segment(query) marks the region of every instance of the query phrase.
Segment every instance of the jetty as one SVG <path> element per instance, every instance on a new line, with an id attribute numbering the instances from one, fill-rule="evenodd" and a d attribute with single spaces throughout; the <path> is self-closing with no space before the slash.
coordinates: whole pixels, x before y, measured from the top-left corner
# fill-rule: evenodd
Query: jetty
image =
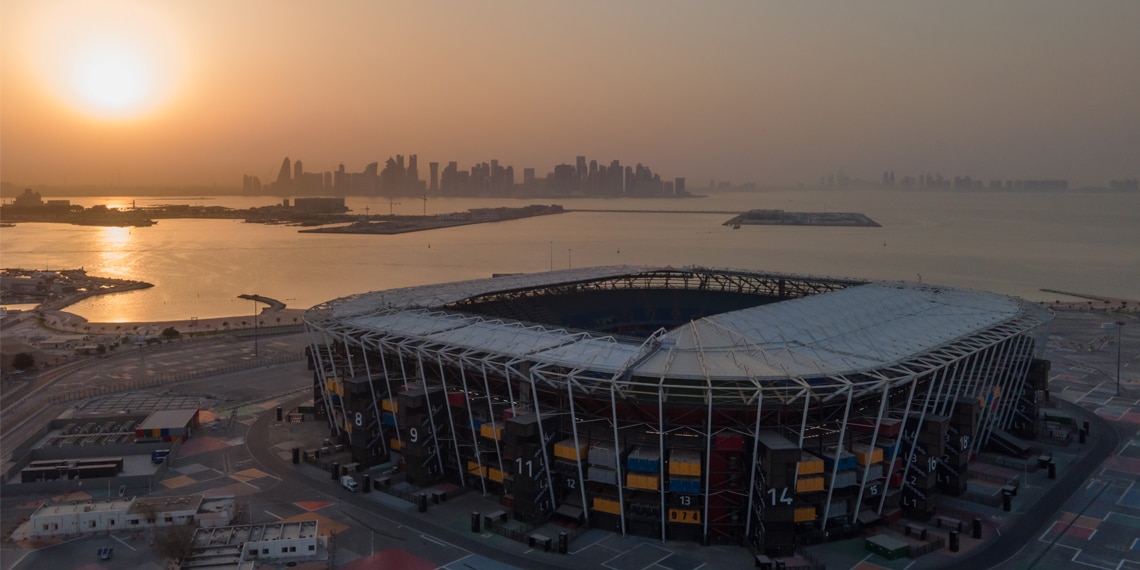
<path id="1" fill-rule="evenodd" d="M 881 225 L 862 213 L 848 212 L 794 212 L 782 210 L 758 209 L 742 213 L 726 221 L 723 225 L 738 229 L 742 226 L 747 225 L 813 226 L 868 227 L 881 227 Z"/>

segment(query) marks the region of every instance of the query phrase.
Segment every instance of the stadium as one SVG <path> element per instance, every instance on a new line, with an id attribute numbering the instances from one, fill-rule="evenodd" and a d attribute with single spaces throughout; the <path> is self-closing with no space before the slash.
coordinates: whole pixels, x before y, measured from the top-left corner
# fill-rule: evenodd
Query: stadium
<path id="1" fill-rule="evenodd" d="M 367 293 L 327 302 L 306 312 L 305 321 L 315 340 L 310 349 L 316 407 L 326 413 L 331 430 L 363 466 L 395 461 L 404 480 L 420 487 L 446 481 L 498 497 L 514 519 L 535 523 L 551 521 L 674 540 L 743 544 L 771 553 L 853 533 L 864 524 L 906 516 L 923 520 L 936 512 L 939 496 L 964 493 L 971 461 L 982 450 L 1022 455 L 1037 431 L 1038 400 L 1046 395 L 1049 362 L 1037 359 L 1051 314 L 1035 304 L 996 294 L 928 285 L 720 269 L 617 266 L 523 274 Z"/>

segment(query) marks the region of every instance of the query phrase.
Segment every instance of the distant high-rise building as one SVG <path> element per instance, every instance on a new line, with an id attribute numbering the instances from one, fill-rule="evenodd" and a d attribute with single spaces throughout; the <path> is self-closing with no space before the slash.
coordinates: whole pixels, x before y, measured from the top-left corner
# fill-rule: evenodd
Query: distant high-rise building
<path id="1" fill-rule="evenodd" d="M 412 153 L 409 157 L 409 162 L 405 177 L 405 190 L 415 193 L 419 191 L 418 165 L 418 155 Z"/>
<path id="2" fill-rule="evenodd" d="M 687 194 L 686 189 L 686 179 L 683 177 L 678 177 L 674 179 L 674 189 L 675 195 L 679 196 L 683 196 Z"/>
<path id="3" fill-rule="evenodd" d="M 523 168 L 523 184 L 524 190 L 530 192 L 536 189 L 535 168 Z"/>
<path id="4" fill-rule="evenodd" d="M 439 172 L 439 162 L 429 162 L 430 185 L 429 188 L 430 192 L 434 194 L 439 192 L 439 180 L 438 176 Z"/>
<path id="5" fill-rule="evenodd" d="M 440 193 L 446 195 L 453 195 L 459 193 L 460 189 L 460 178 L 457 163 L 456 161 L 450 161 L 443 171 L 440 180 Z"/>
<path id="6" fill-rule="evenodd" d="M 303 169 L 302 162 L 299 158 L 293 165 L 293 180 L 298 181 L 302 179 L 303 173 Z"/>
<path id="7" fill-rule="evenodd" d="M 567 164 L 560 164 L 555 167 L 552 182 L 552 189 L 556 195 L 566 195 L 571 193 L 577 188 L 577 172 L 574 166 Z"/>
<path id="8" fill-rule="evenodd" d="M 243 175 L 243 192 L 246 194 L 260 194 L 261 190 L 261 182 L 257 176 Z"/>
<path id="9" fill-rule="evenodd" d="M 291 162 L 289 158 L 285 156 L 275 183 L 282 189 L 288 187 L 291 182 L 291 178 L 290 174 L 291 168 Z"/>

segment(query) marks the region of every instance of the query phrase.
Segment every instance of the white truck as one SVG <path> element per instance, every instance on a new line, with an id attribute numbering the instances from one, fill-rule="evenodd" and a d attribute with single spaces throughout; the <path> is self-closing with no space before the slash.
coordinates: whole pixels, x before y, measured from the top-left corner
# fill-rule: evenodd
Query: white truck
<path id="1" fill-rule="evenodd" d="M 358 488 L 358 484 L 354 477 L 350 475 L 345 475 L 341 477 L 340 482 L 343 487 L 351 492 L 356 492 Z"/>

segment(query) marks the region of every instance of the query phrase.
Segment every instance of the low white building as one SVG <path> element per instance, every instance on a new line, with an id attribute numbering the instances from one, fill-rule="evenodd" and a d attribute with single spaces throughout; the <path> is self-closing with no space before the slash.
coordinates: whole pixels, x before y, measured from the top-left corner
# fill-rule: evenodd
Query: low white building
<path id="1" fill-rule="evenodd" d="M 205 527 L 214 527 L 229 524 L 235 514 L 233 497 L 204 498 L 201 494 L 187 496 L 146 498 L 117 498 L 44 504 L 31 515 L 25 534 L 29 537 L 43 538 L 120 531 L 131 531 L 149 528 L 179 525 L 193 525 Z"/>
<path id="2" fill-rule="evenodd" d="M 285 561 L 305 559 L 318 560 L 327 558 L 327 545 L 324 538 L 319 535 L 317 521 L 294 521 L 273 523 L 231 526 L 198 530 L 194 537 L 192 551 L 182 562 L 180 568 L 184 569 L 251 570 L 258 566 L 259 561 Z"/>

